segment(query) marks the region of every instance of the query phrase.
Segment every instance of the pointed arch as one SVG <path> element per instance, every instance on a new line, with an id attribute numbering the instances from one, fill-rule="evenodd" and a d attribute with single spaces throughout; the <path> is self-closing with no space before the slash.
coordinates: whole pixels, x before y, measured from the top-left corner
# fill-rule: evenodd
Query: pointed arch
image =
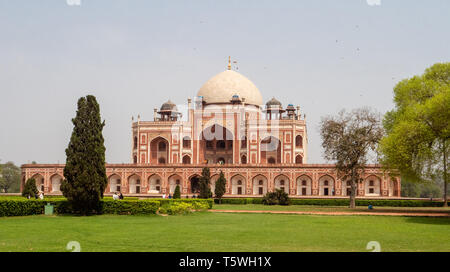
<path id="1" fill-rule="evenodd" d="M 50 177 L 51 192 L 54 193 L 61 193 L 60 187 L 62 183 L 63 179 L 63 178 L 60 174 L 56 173 Z"/>
<path id="2" fill-rule="evenodd" d="M 216 183 L 220 175 L 219 174 L 215 174 L 211 176 L 211 180 L 210 187 L 211 191 L 213 194 L 214 196 L 215 194 L 215 189 Z"/>
<path id="3" fill-rule="evenodd" d="M 183 139 L 183 148 L 186 149 L 190 149 L 191 147 L 191 138 L 188 136 L 184 136 Z"/>
<path id="4" fill-rule="evenodd" d="M 165 138 L 161 136 L 158 136 L 151 140 L 150 145 L 150 163 L 157 164 L 164 164 L 168 163 L 169 159 L 169 141 Z"/>
<path id="5" fill-rule="evenodd" d="M 141 193 L 141 177 L 137 174 L 134 173 L 128 177 L 128 190 L 130 194 L 137 194 Z"/>
<path id="6" fill-rule="evenodd" d="M 121 178 L 118 174 L 114 173 L 108 177 L 109 189 L 109 191 L 110 193 L 119 192 L 121 191 Z"/>
<path id="7" fill-rule="evenodd" d="M 247 157 L 244 153 L 242 156 L 241 154 L 241 164 L 247 164 Z"/>
<path id="8" fill-rule="evenodd" d="M 319 195 L 324 196 L 330 196 L 334 195 L 335 185 L 334 187 L 335 181 L 335 179 L 331 176 L 327 174 L 323 175 L 319 178 Z"/>
<path id="9" fill-rule="evenodd" d="M 245 177 L 240 174 L 235 174 L 237 175 L 232 176 L 230 180 L 231 181 L 232 189 L 232 194 L 235 195 L 245 195 L 246 193 L 246 181 Z"/>
<path id="10" fill-rule="evenodd" d="M 309 176 L 305 174 L 303 174 L 297 178 L 297 195 L 307 196 L 308 195 L 312 195 L 312 178 Z"/>
<path id="11" fill-rule="evenodd" d="M 211 164 L 220 163 L 233 163 L 234 151 L 233 145 L 234 137 L 232 132 L 228 129 L 218 124 L 213 124 L 203 129 L 200 135 L 200 154 L 201 156 L 200 161 L 206 161 Z"/>
<path id="12" fill-rule="evenodd" d="M 157 174 L 152 174 L 148 179 L 148 187 L 149 185 L 148 193 L 155 194 L 160 194 L 162 190 L 162 177 Z"/>
<path id="13" fill-rule="evenodd" d="M 281 162 L 281 141 L 276 137 L 272 136 L 268 136 L 264 138 L 263 138 L 260 143 L 260 147 L 261 163 L 274 164 L 282 163 Z"/>
<path id="14" fill-rule="evenodd" d="M 259 174 L 252 178 L 253 188 L 253 195 L 264 195 L 267 193 L 268 189 L 268 178 L 265 176 L 261 174 Z"/>
<path id="15" fill-rule="evenodd" d="M 302 148 L 303 146 L 303 137 L 301 135 L 297 135 L 295 139 L 295 146 L 298 148 Z"/>
<path id="16" fill-rule="evenodd" d="M 172 174 L 172 175 L 168 177 L 169 192 L 172 196 L 174 193 L 177 185 L 178 186 L 180 187 L 180 192 L 184 191 L 183 190 L 183 180 L 181 176 L 182 175 L 176 174 Z"/>
<path id="17" fill-rule="evenodd" d="M 280 189 L 289 194 L 290 190 L 290 182 L 289 178 L 285 175 L 283 174 L 279 174 L 281 175 L 276 176 L 274 180 L 274 183 L 275 189 Z"/>
<path id="18" fill-rule="evenodd" d="M 198 174 L 194 174 L 189 177 L 188 189 L 188 193 L 189 192 L 193 194 L 198 194 L 200 191 L 200 177 L 202 177 Z"/>
<path id="19" fill-rule="evenodd" d="M 364 179 L 364 187 L 365 195 L 368 196 L 380 196 L 381 194 L 381 178 L 375 175 L 370 175 Z"/>
<path id="20" fill-rule="evenodd" d="M 45 180 L 43 175 L 38 173 L 34 175 L 33 174 L 32 178 L 35 179 L 36 187 L 38 191 L 44 192 L 45 190 Z"/>
<path id="21" fill-rule="evenodd" d="M 188 155 L 184 155 L 182 159 L 182 163 L 185 164 L 191 164 L 191 157 Z"/>

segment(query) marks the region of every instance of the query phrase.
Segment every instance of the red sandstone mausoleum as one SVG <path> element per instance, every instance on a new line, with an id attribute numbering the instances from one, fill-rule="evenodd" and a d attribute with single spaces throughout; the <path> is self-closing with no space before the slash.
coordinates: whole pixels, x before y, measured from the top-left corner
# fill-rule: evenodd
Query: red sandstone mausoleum
<path id="1" fill-rule="evenodd" d="M 154 109 L 154 119 L 150 121 L 133 120 L 130 158 L 131 164 L 106 164 L 108 183 L 105 195 L 120 191 L 126 195 L 159 197 L 163 194 L 173 194 L 176 186 L 180 186 L 182 195 L 190 195 L 198 193 L 198 183 L 203 167 L 209 167 L 212 175 L 211 189 L 214 193 L 214 184 L 222 170 L 227 181 L 225 197 L 259 197 L 276 188 L 283 189 L 292 197 L 347 197 L 350 192 L 350 185 L 337 177 L 333 164 L 308 164 L 308 144 L 306 120 L 305 115 L 301 115 L 300 107 L 289 104 L 284 108 L 280 102 L 273 98 L 263 105 L 263 99 L 257 87 L 248 78 L 232 70 L 230 62 L 227 70 L 218 74 L 206 82 L 200 89 L 194 101 L 187 99 L 187 116 L 183 116 L 172 101 L 165 102 L 159 109 Z M 393 178 L 383 171 L 379 165 L 368 165 L 363 180 L 358 184 L 357 197 L 391 198 L 400 196 L 401 181 L 399 177 Z M 60 185 L 63 178 L 63 164 L 24 164 L 22 168 L 22 189 L 27 178 L 35 178 L 38 189 L 47 194 L 61 194 Z"/>

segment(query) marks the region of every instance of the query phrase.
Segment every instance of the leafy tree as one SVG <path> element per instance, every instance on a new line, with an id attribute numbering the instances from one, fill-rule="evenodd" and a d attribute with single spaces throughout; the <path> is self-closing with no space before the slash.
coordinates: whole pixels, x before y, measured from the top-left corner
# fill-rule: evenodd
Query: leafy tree
<path id="1" fill-rule="evenodd" d="M 429 198 L 437 198 L 443 195 L 440 189 L 439 185 L 432 181 L 431 182 L 427 181 L 424 181 L 420 183 L 412 181 L 408 181 L 407 179 L 402 178 L 401 196 L 406 197 Z"/>
<path id="2" fill-rule="evenodd" d="M 220 173 L 219 177 L 216 182 L 215 187 L 215 193 L 214 191 L 216 198 L 220 199 L 219 200 L 219 204 L 221 204 L 221 202 L 222 198 L 226 191 L 226 180 L 222 171 L 220 171 Z"/>
<path id="3" fill-rule="evenodd" d="M 19 192 L 20 190 L 20 184 L 21 172 L 20 168 L 16 166 L 13 162 L 8 162 L 3 165 L 1 165 L 0 178 L 0 192 L 8 193 L 9 192 Z"/>
<path id="4" fill-rule="evenodd" d="M 174 192 L 173 199 L 180 199 L 181 197 L 180 187 L 181 186 L 177 185 Z"/>
<path id="5" fill-rule="evenodd" d="M 95 97 L 91 95 L 79 98 L 76 116 L 73 120 L 74 127 L 68 148 L 66 150 L 66 164 L 64 170 L 64 177 L 66 178 L 61 185 L 61 190 L 72 206 L 74 211 L 84 215 L 98 212 L 100 201 L 107 185 L 107 181 L 105 163 L 105 151 L 104 140 L 102 132 L 105 123 L 101 121 L 100 109 Z"/>
<path id="6" fill-rule="evenodd" d="M 394 89 L 394 98 L 395 108 L 386 114 L 383 121 L 387 134 L 380 142 L 380 152 L 382 156 L 381 160 L 386 168 L 397 169 L 408 179 L 420 182 L 429 181 L 436 181 L 442 178 L 444 189 L 444 206 L 447 206 L 448 161 L 450 130 L 450 63 L 438 63 L 427 69 L 423 75 L 413 77 L 399 82 Z"/>
<path id="7" fill-rule="evenodd" d="M 34 178 L 31 178 L 27 180 L 25 184 L 22 192 L 22 196 L 27 197 L 34 198 L 39 192 L 36 186 L 36 182 Z"/>
<path id="8" fill-rule="evenodd" d="M 199 193 L 199 198 L 201 198 L 205 199 L 210 198 L 212 194 L 210 188 L 210 181 L 211 179 L 210 174 L 210 170 L 208 167 L 204 167 L 202 171 L 202 174 L 199 181 L 200 192 Z"/>
<path id="9" fill-rule="evenodd" d="M 347 113 L 343 109 L 336 117 L 330 116 L 321 119 L 320 130 L 323 146 L 326 159 L 335 161 L 338 177 L 342 180 L 350 181 L 351 185 L 350 204 L 350 208 L 355 208 L 355 204 L 357 184 L 364 172 L 370 150 L 375 151 L 378 143 L 384 133 L 381 124 L 379 115 L 367 108 L 360 108 Z"/>

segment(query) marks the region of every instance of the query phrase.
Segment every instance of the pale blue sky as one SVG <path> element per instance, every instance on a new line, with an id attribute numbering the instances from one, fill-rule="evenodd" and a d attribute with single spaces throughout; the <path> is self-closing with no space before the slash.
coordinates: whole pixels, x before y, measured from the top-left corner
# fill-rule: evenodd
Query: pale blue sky
<path id="1" fill-rule="evenodd" d="M 380 6 L 369 6 L 365 0 L 254 1 L 170 0 L 161 1 L 81 0 L 81 6 L 70 6 L 63 0 L 0 0 L 0 85 L 1 99 L 0 158 L 2 162 L 13 160 L 16 164 L 31 162 L 46 163 L 65 162 L 65 152 L 70 136 L 78 98 L 87 94 L 94 94 L 100 103 L 102 116 L 106 121 L 104 132 L 107 162 L 130 162 L 131 132 L 131 116 L 141 114 L 142 120 L 152 120 L 153 110 L 168 99 L 183 105 L 188 97 L 194 97 L 201 85 L 214 75 L 226 69 L 228 55 L 238 62 L 238 71 L 253 81 L 260 90 L 265 101 L 275 95 L 285 106 L 289 103 L 298 104 L 307 115 L 309 142 L 309 163 L 324 163 L 318 127 L 321 116 L 337 113 L 342 108 L 351 109 L 362 106 L 370 106 L 383 113 L 392 108 L 392 89 L 398 80 L 422 73 L 432 63 L 450 61 L 450 0 L 415 1 L 409 0 L 381 0 Z"/>

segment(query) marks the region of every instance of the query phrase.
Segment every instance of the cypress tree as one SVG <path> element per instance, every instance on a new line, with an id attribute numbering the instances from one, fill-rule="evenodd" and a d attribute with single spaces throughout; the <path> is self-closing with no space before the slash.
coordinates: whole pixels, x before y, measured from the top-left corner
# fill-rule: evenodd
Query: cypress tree
<path id="1" fill-rule="evenodd" d="M 99 212 L 99 205 L 105 189 L 107 185 L 107 181 L 105 163 L 105 152 L 104 139 L 101 131 L 106 123 L 101 121 L 100 108 L 94 96 L 89 95 L 78 100 L 78 109 L 76 115 L 72 120 L 74 127 L 66 153 L 67 158 L 64 170 L 64 175 L 65 179 L 62 183 L 61 190 L 72 206 L 74 212 L 85 215 L 97 212 Z"/>
<path id="2" fill-rule="evenodd" d="M 210 174 L 210 170 L 208 167 L 204 167 L 202 171 L 202 174 L 200 178 L 199 187 L 200 187 L 199 198 L 205 199 L 210 198 L 212 194 L 210 188 L 210 181 L 211 179 Z"/>
<path id="3" fill-rule="evenodd" d="M 181 197 L 180 187 L 181 186 L 177 185 L 174 192 L 173 199 L 180 199 Z"/>
<path id="4" fill-rule="evenodd" d="M 22 191 L 22 196 L 27 197 L 34 198 L 38 193 L 37 187 L 36 186 L 36 182 L 34 178 L 31 178 L 27 180 L 24 186 L 23 193 Z"/>
<path id="5" fill-rule="evenodd" d="M 223 195 L 225 194 L 226 190 L 226 180 L 222 171 L 221 170 L 219 177 L 216 182 L 215 190 L 214 194 L 215 193 L 216 198 L 220 199 L 219 200 L 219 204 L 221 204 L 221 200 Z"/>

